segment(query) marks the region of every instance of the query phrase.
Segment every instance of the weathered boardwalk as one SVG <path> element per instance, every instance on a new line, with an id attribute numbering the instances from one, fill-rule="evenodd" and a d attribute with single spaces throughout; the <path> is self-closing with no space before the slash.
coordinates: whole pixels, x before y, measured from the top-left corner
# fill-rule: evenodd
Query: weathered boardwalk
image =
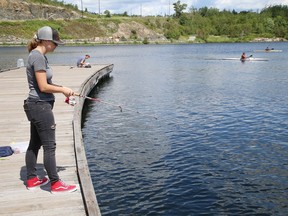
<path id="1" fill-rule="evenodd" d="M 78 189 L 76 192 L 59 194 L 55 195 L 50 193 L 50 184 L 32 191 L 27 190 L 25 186 L 26 175 L 25 160 L 25 153 L 15 154 L 8 157 L 0 158 L 0 215 L 19 216 L 27 215 L 31 216 L 42 215 L 42 216 L 65 215 L 81 216 L 86 215 L 101 215 L 91 180 L 82 141 L 81 126 L 81 119 L 82 107 L 84 102 L 84 98 L 77 98 L 77 106 L 73 107 L 64 103 L 65 96 L 61 94 L 55 94 L 56 98 L 56 102 L 54 108 L 55 120 L 57 125 L 56 134 L 57 147 L 56 152 L 57 165 L 60 177 L 65 182 L 78 184 Z M 0 73 L 0 81 L 1 85 L 0 98 L 0 146 L 12 146 L 18 143 L 29 141 L 29 123 L 22 108 L 23 104 L 23 100 L 27 97 L 28 89 L 25 69 L 24 67 Z M 101 78 L 108 75 L 113 69 L 113 65 L 93 65 L 92 68 L 71 68 L 68 66 L 52 66 L 54 72 L 53 81 L 54 83 L 66 86 L 71 88 L 76 92 L 83 94 L 88 94 Z M 43 176 L 46 174 L 43 166 L 43 154 L 42 149 L 40 149 L 37 167 L 39 174 Z"/>

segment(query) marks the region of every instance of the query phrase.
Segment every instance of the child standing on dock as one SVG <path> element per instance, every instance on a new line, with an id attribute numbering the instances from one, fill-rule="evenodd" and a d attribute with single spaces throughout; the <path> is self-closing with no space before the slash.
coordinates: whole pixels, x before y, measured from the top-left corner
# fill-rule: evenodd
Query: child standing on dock
<path id="1" fill-rule="evenodd" d="M 64 192 L 72 192 L 76 190 L 76 185 L 68 185 L 61 181 L 57 173 L 55 153 L 56 149 L 56 145 L 55 134 L 56 126 L 52 109 L 54 104 L 55 98 L 53 93 L 63 93 L 67 98 L 75 93 L 69 88 L 54 84 L 52 81 L 53 72 L 48 63 L 48 61 L 45 55 L 50 52 L 53 52 L 59 44 L 64 44 L 60 39 L 57 31 L 49 26 L 46 26 L 39 29 L 37 33 L 28 45 L 28 49 L 29 53 L 26 71 L 29 88 L 29 93 L 28 97 L 24 102 L 24 110 L 28 119 L 30 122 L 30 140 L 25 159 L 27 171 L 27 181 L 26 183 L 27 189 L 30 189 L 47 184 L 51 180 L 51 193 Z M 36 166 L 38 153 L 41 146 L 43 146 L 44 156 L 44 166 L 49 178 L 49 180 L 45 177 L 41 179 L 36 175 Z"/>

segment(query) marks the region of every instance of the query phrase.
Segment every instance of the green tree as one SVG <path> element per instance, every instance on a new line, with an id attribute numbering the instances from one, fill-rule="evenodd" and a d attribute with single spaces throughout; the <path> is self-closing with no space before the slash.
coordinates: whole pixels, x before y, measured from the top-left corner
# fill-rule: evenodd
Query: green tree
<path id="1" fill-rule="evenodd" d="M 111 16 L 111 14 L 109 10 L 105 10 L 104 13 L 106 17 L 110 18 Z"/>
<path id="2" fill-rule="evenodd" d="M 275 6 L 271 6 L 262 10 L 261 13 L 262 14 L 267 14 L 267 16 L 269 16 L 273 18 L 276 18 L 277 16 L 281 16 L 287 19 L 288 19 L 288 6 L 286 5 L 273 5 Z"/>
<path id="3" fill-rule="evenodd" d="M 175 15 L 176 18 L 178 18 L 182 15 L 184 10 L 187 8 L 187 4 L 183 3 L 185 4 L 181 4 L 180 0 L 175 3 L 173 3 L 174 7 Z"/>
<path id="4" fill-rule="evenodd" d="M 164 27 L 165 31 L 164 34 L 166 38 L 171 39 L 177 39 L 175 40 L 180 39 L 178 38 L 182 35 L 181 26 L 176 22 L 178 21 L 172 20 L 169 19 L 167 23 L 166 23 Z"/>
<path id="5" fill-rule="evenodd" d="M 273 32 L 275 25 L 274 20 L 271 18 L 269 17 L 264 20 L 265 28 L 266 32 L 271 33 Z"/>
<path id="6" fill-rule="evenodd" d="M 288 34 L 288 24 L 287 20 L 286 20 L 281 16 L 277 16 L 274 20 L 274 24 L 275 24 L 274 28 L 274 32 L 275 36 L 283 38 L 286 38 Z"/>

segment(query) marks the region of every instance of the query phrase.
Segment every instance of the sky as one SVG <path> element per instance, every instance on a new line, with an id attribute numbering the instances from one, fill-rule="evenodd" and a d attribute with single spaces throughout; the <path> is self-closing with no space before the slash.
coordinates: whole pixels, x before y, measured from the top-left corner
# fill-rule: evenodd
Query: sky
<path id="1" fill-rule="evenodd" d="M 173 4 L 179 0 L 64 0 L 64 3 L 69 4 L 78 5 L 78 9 L 82 9 L 81 4 L 83 4 L 83 9 L 87 8 L 88 11 L 91 12 L 99 13 L 99 8 L 102 15 L 106 9 L 112 14 L 122 14 L 126 11 L 130 15 L 140 15 L 144 16 L 151 15 L 159 15 L 163 16 L 168 15 L 174 15 L 174 9 Z M 181 4 L 187 4 L 187 11 L 192 7 L 198 9 L 204 7 L 212 8 L 216 8 L 221 11 L 225 9 L 232 11 L 233 9 L 238 12 L 243 11 L 250 11 L 259 12 L 266 7 L 276 5 L 288 5 L 288 0 L 180 0 Z"/>

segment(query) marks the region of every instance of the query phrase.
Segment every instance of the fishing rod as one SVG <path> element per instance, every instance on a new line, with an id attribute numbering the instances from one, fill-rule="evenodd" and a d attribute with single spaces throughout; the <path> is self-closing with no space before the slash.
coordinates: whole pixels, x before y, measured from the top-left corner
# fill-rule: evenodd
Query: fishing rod
<path id="1" fill-rule="evenodd" d="M 132 109 L 127 107 L 123 107 L 122 105 L 119 105 L 105 101 L 102 100 L 102 99 L 90 97 L 85 95 L 77 94 L 79 93 L 74 93 L 74 97 L 75 96 L 81 97 L 92 101 L 98 102 L 115 107 L 116 107 L 121 111 L 119 112 L 123 112 L 123 110 L 126 110 L 137 113 L 138 114 L 144 115 L 148 117 L 154 118 L 154 119 L 158 120 L 158 117 L 151 115 L 142 113 L 137 110 Z M 69 98 L 66 98 L 65 102 L 73 106 L 76 104 L 75 98 L 74 100 Z"/>
<path id="2" fill-rule="evenodd" d="M 116 107 L 120 109 L 120 112 L 124 111 L 123 110 L 121 105 L 118 105 L 114 104 L 101 100 L 98 98 L 94 98 L 83 95 L 77 94 L 79 93 L 74 93 L 74 96 L 82 97 L 83 98 L 93 101 L 99 102 L 112 106 Z"/>

